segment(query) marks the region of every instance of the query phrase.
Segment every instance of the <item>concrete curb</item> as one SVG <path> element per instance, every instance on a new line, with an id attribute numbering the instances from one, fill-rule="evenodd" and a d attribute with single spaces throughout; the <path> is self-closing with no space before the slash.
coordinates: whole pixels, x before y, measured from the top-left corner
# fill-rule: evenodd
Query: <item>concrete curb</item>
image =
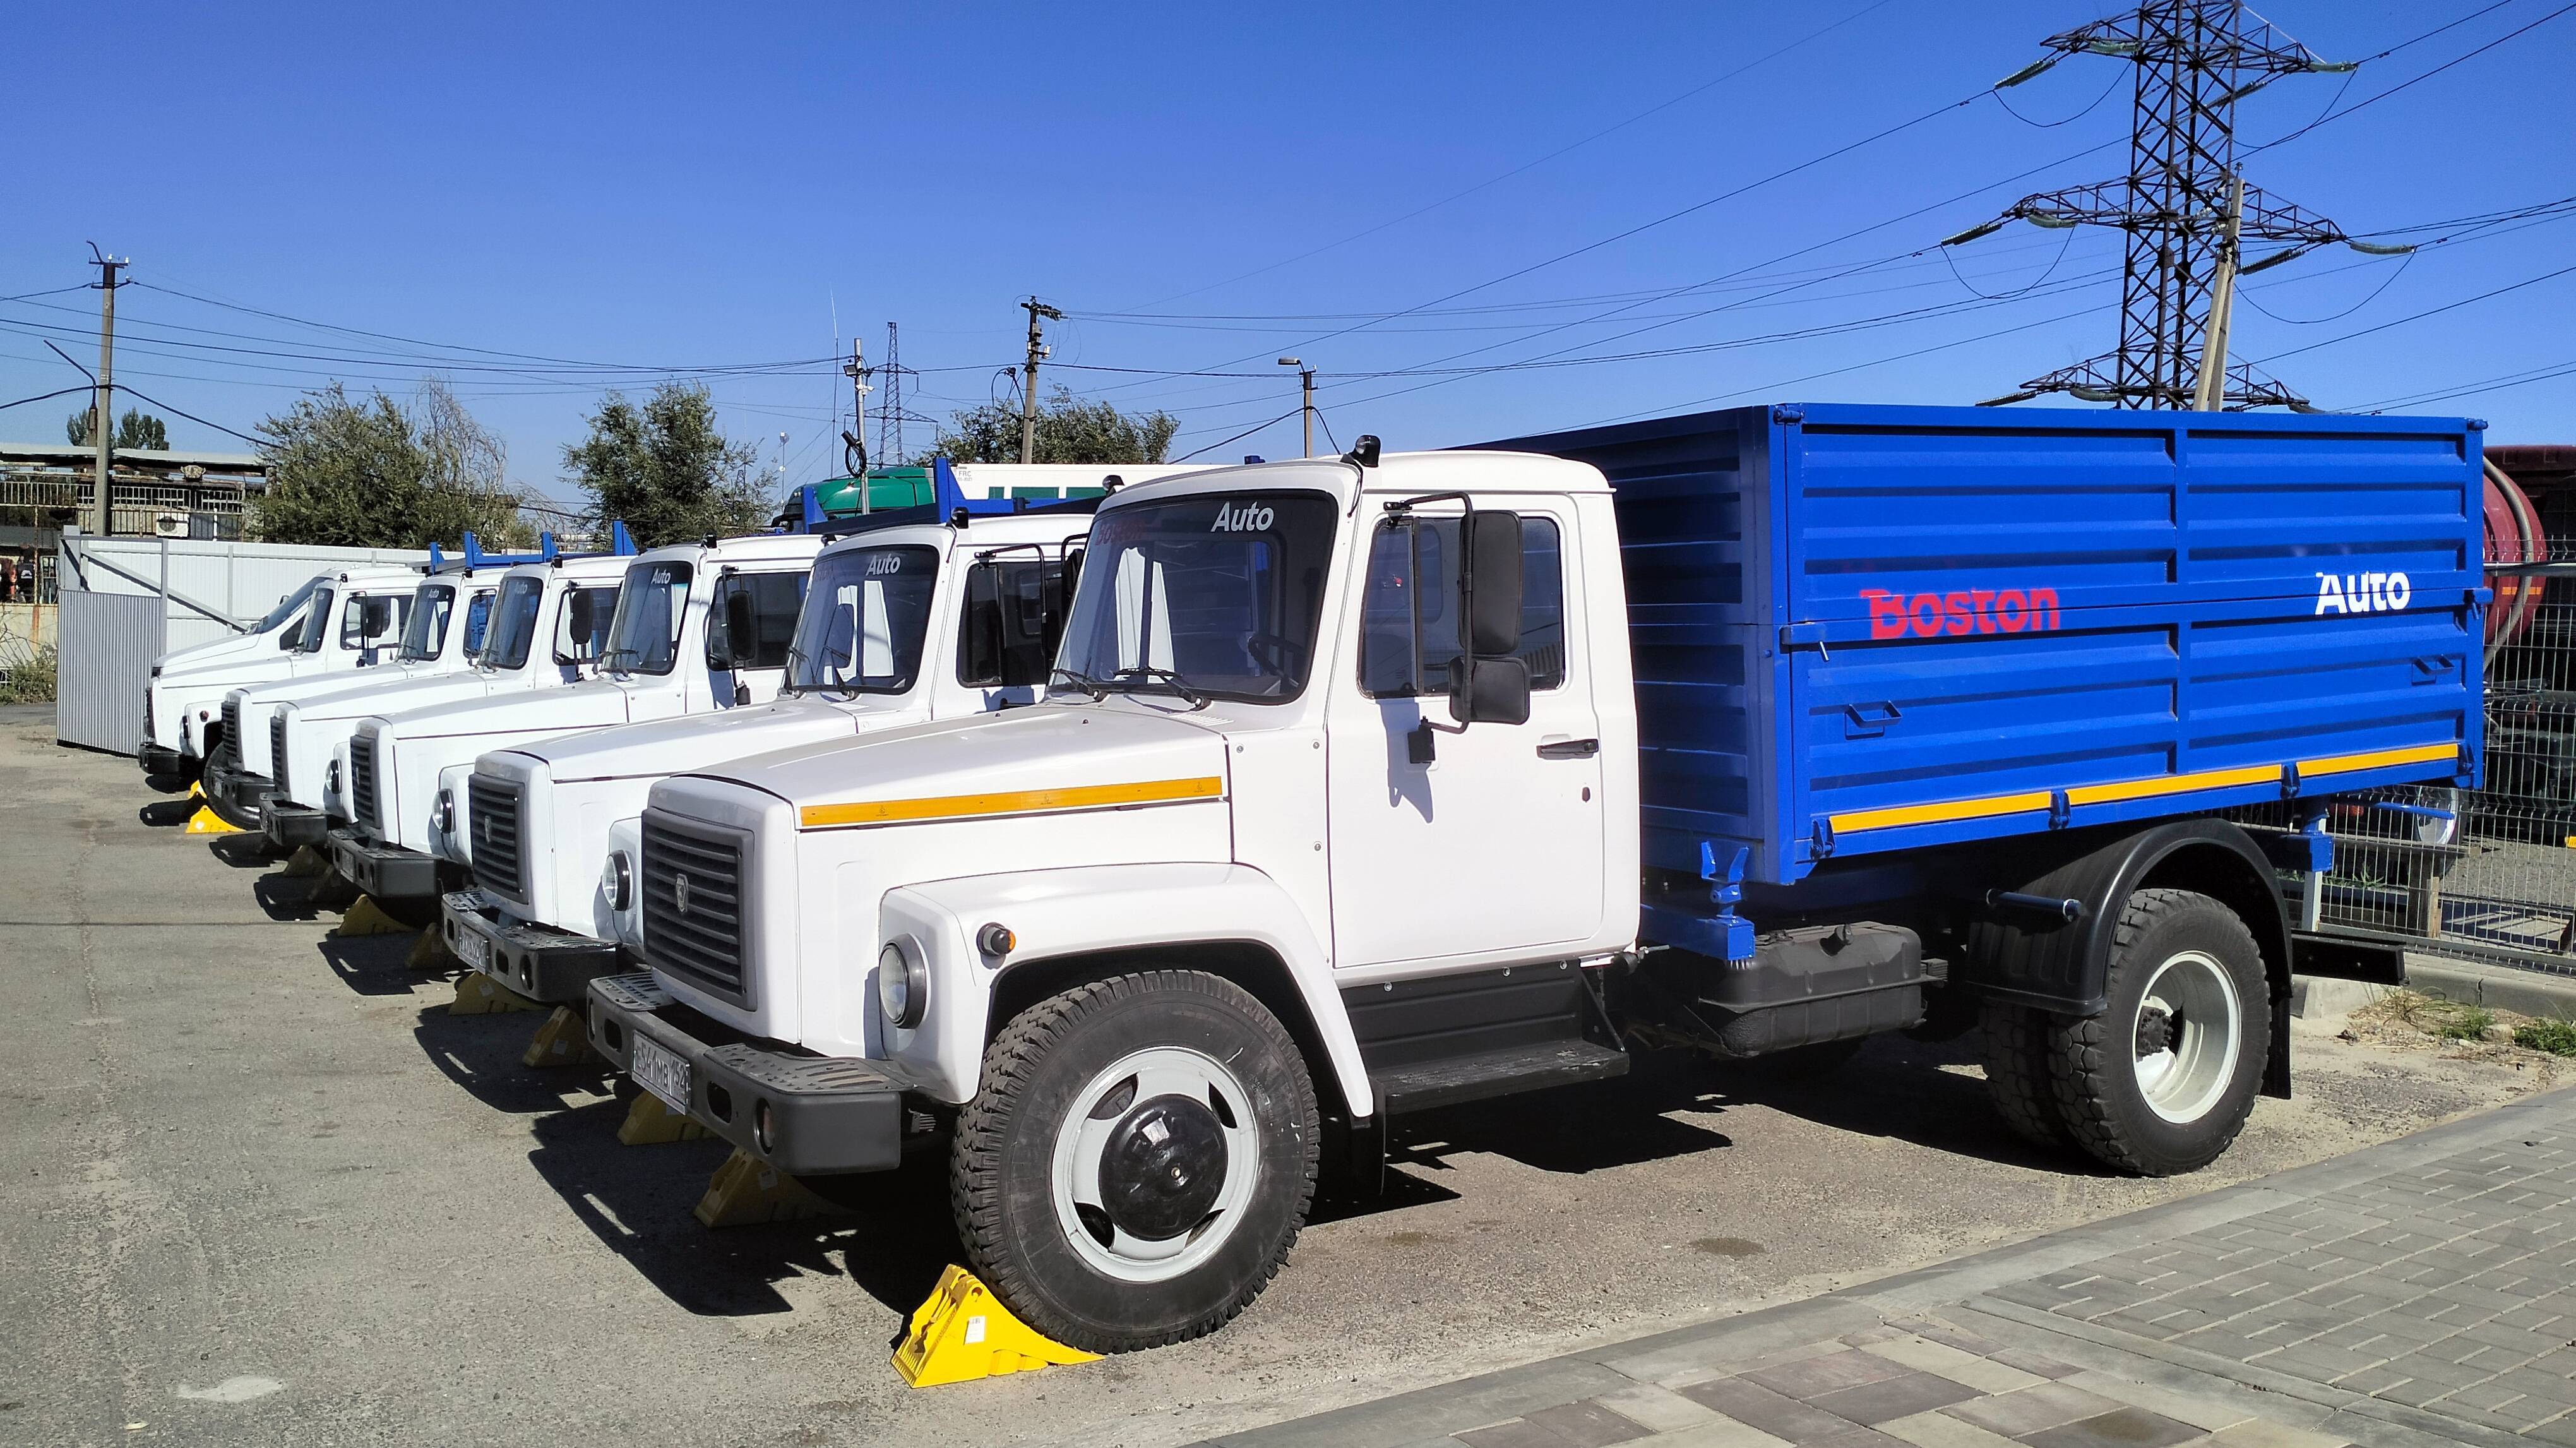
<path id="1" fill-rule="evenodd" d="M 2557 976 L 2527 969 L 2471 963 L 2409 954 L 2405 967 L 2408 987 L 2450 1001 L 2548 1019 L 2576 1020 L 2576 976 Z"/>

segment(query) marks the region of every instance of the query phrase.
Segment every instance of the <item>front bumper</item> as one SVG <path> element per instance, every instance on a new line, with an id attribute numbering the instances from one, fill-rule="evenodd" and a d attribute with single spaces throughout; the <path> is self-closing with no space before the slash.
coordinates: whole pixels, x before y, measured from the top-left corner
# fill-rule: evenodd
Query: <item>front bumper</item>
<path id="1" fill-rule="evenodd" d="M 277 790 L 274 781 L 216 763 L 207 767 L 204 779 L 205 797 L 217 816 L 238 829 L 257 832 L 263 828 L 263 812 L 268 800 Z"/>
<path id="2" fill-rule="evenodd" d="M 508 921 L 476 891 L 451 891 L 443 895 L 441 932 L 448 949 L 468 966 L 478 969 L 522 995 L 550 1004 L 581 1004 L 592 981 L 622 970 L 618 944 L 533 923 Z"/>
<path id="3" fill-rule="evenodd" d="M 327 841 L 330 830 L 329 820 L 323 811 L 271 795 L 261 810 L 260 828 L 274 847 L 289 851 L 302 847 L 320 847 Z"/>
<path id="4" fill-rule="evenodd" d="M 633 1037 L 645 1037 L 680 1058 L 688 1073 L 687 1115 L 739 1149 L 794 1177 L 888 1171 L 900 1165 L 907 1135 L 925 1137 L 936 1128 L 931 1113 L 906 1109 L 906 1084 L 887 1063 L 799 1054 L 745 1038 L 675 1003 L 649 973 L 603 976 L 589 984 L 587 1021 L 591 1046 L 620 1072 L 632 1075 Z"/>
<path id="5" fill-rule="evenodd" d="M 143 773 L 150 777 L 163 777 L 186 774 L 192 765 L 190 759 L 176 750 L 146 742 L 141 744 L 138 751 L 138 762 Z"/>
<path id="6" fill-rule="evenodd" d="M 337 871 L 366 894 L 377 899 L 428 899 L 440 894 L 438 860 L 427 854 L 388 844 L 360 832 L 354 825 L 328 830 L 327 841 Z"/>

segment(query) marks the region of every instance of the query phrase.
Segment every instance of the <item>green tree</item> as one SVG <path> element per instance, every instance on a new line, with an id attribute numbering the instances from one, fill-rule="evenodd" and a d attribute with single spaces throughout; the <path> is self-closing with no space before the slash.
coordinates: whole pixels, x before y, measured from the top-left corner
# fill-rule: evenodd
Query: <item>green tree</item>
<path id="1" fill-rule="evenodd" d="M 291 409 L 262 423 L 271 486 L 254 504 L 250 524 L 257 537 L 273 542 L 418 549 L 433 541 L 455 542 L 470 528 L 492 547 L 526 547 L 534 534 L 519 520 L 520 495 L 506 483 L 506 453 L 442 383 L 425 380 L 413 407 L 407 409 L 380 392 L 353 402 L 339 383 L 299 399 Z"/>
<path id="2" fill-rule="evenodd" d="M 589 437 L 564 449 L 564 473 L 591 499 L 590 521 L 604 537 L 612 521 L 624 520 L 638 545 L 647 548 L 706 536 L 748 533 L 766 527 L 778 510 L 757 473 L 754 447 L 730 441 L 719 431 L 711 398 L 705 387 L 664 382 L 640 405 L 612 390 L 588 420 Z"/>
<path id="3" fill-rule="evenodd" d="M 1034 430 L 1034 463 L 1105 464 L 1163 463 L 1179 421 L 1162 411 L 1129 415 L 1106 401 L 1078 401 L 1068 389 L 1058 385 L 1039 407 Z M 914 461 L 925 464 L 932 456 L 945 456 L 953 462 L 1018 462 L 1023 419 L 1017 406 L 996 402 L 954 413 L 950 424 L 941 428 L 934 449 Z"/>
<path id="4" fill-rule="evenodd" d="M 168 450 L 166 426 L 160 418 L 129 408 L 119 419 L 111 445 L 117 449 Z M 91 445 L 91 408 L 71 413 L 66 421 L 66 436 L 73 446 Z"/>

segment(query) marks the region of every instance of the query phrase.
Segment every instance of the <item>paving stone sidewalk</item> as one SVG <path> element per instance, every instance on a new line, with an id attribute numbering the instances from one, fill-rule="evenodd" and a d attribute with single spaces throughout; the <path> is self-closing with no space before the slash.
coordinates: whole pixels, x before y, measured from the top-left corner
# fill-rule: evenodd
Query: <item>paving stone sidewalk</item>
<path id="1" fill-rule="evenodd" d="M 2167 1448 L 2187 1444 L 2282 1448 L 2576 1445 L 2576 1087 L 2519 1102 L 2324 1163 L 1787 1306 L 1684 1328 L 1213 1440 L 1211 1448 L 1584 1448 L 1623 1443 L 1691 1448 Z"/>

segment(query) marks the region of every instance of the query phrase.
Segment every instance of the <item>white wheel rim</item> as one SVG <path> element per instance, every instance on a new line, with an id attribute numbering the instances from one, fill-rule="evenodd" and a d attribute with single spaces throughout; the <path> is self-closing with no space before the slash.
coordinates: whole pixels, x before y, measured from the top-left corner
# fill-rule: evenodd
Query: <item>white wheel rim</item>
<path id="1" fill-rule="evenodd" d="M 1052 1198 L 1058 1223 L 1077 1255 L 1096 1271 L 1122 1282 L 1151 1283 L 1179 1276 L 1202 1264 L 1230 1239 L 1259 1174 L 1260 1158 L 1251 1094 L 1230 1068 L 1203 1054 L 1183 1047 L 1155 1047 L 1129 1054 L 1095 1075 L 1074 1098 L 1058 1127 L 1051 1165 Z M 1138 1236 L 1110 1219 L 1112 1207 L 1103 1190 L 1103 1170 L 1109 1151 L 1145 1107 L 1176 1097 L 1206 1110 L 1223 1148 L 1220 1176 L 1207 1211 L 1192 1225 L 1170 1236 Z"/>
<path id="2" fill-rule="evenodd" d="M 2150 978 L 2130 1027 L 2133 1068 L 2143 1100 L 2162 1119 L 2182 1126 L 2198 1122 L 2225 1096 L 2235 1071 L 2242 1044 L 2242 1008 L 2233 978 L 2222 963 L 2203 951 L 2183 951 L 2165 960 Z"/>

